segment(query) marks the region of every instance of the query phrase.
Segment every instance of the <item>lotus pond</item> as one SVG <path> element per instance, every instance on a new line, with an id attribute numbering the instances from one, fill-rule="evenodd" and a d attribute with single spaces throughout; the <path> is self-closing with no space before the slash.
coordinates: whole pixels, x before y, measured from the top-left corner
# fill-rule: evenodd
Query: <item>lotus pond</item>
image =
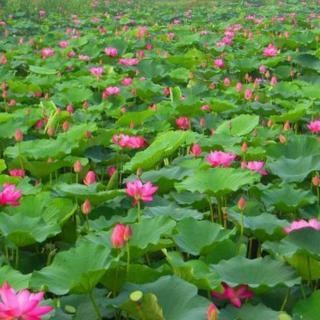
<path id="1" fill-rule="evenodd" d="M 0 16 L 0 210 L 0 320 L 32 320 L 46 319 L 67 320 L 137 319 L 147 320 L 318 320 L 320 312 L 320 59 L 320 1 L 162 1 L 135 0 L 131 1 L 93 1 L 87 13 L 65 14 L 39 7 L 32 13 L 14 12 Z"/>

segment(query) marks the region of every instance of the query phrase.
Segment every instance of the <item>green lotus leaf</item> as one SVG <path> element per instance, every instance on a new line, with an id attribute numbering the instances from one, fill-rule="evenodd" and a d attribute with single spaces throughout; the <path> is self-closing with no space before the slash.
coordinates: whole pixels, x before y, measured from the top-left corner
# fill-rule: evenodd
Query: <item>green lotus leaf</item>
<path id="1" fill-rule="evenodd" d="M 296 275 L 295 270 L 281 262 L 273 259 L 268 256 L 263 258 L 259 258 L 251 260 L 240 256 L 237 256 L 229 260 L 223 261 L 216 265 L 212 265 L 212 267 L 220 276 L 222 280 L 232 286 L 243 284 L 247 284 L 250 288 L 267 287 L 274 287 L 278 285 L 284 285 L 291 287 L 300 283 L 300 278 Z"/>
<path id="2" fill-rule="evenodd" d="M 51 292 L 58 295 L 63 295 L 69 292 L 74 293 L 88 293 L 94 288 L 104 274 L 108 267 L 110 262 L 110 248 L 105 246 L 95 244 L 88 241 L 83 241 L 77 246 L 66 251 L 60 252 L 55 256 L 52 264 L 38 271 L 33 272 L 30 282 L 30 287 L 37 289 L 44 287 Z"/>
<path id="3" fill-rule="evenodd" d="M 178 233 L 172 237 L 179 248 L 183 251 L 193 255 L 199 255 L 203 252 L 208 251 L 210 246 L 218 242 L 228 239 L 235 232 L 232 230 L 227 230 L 223 229 L 219 224 L 213 223 L 209 221 L 198 221 L 191 218 L 186 218 L 177 223 L 176 229 Z"/>

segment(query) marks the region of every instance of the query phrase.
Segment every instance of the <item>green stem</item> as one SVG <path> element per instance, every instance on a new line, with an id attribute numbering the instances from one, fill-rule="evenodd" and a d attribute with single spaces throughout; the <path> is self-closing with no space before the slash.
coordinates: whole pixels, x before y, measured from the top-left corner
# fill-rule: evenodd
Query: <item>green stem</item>
<path id="1" fill-rule="evenodd" d="M 126 271 L 127 269 L 127 274 L 129 273 L 130 263 L 130 247 L 128 241 L 126 246 L 127 252 L 127 266 Z"/>
<path id="2" fill-rule="evenodd" d="M 287 303 L 290 291 L 289 287 L 288 289 L 283 302 L 281 306 L 280 311 L 283 311 Z"/>
<path id="3" fill-rule="evenodd" d="M 207 198 L 210 210 L 210 213 L 211 221 L 214 222 L 214 216 L 213 207 L 212 206 L 210 197 Z"/>
<path id="4" fill-rule="evenodd" d="M 240 233 L 240 239 L 244 238 L 243 237 L 244 231 L 244 217 L 243 210 L 241 210 L 241 220 L 240 225 L 241 223 L 240 228 L 241 226 Z"/>
<path id="5" fill-rule="evenodd" d="M 138 200 L 137 205 L 137 220 L 139 224 L 141 221 L 141 209 L 140 200 Z"/>
<path id="6" fill-rule="evenodd" d="M 21 148 L 20 143 L 19 141 L 17 145 L 18 149 L 18 155 L 19 161 L 21 168 L 21 169 L 25 170 L 24 169 L 21 153 Z"/>
<path id="7" fill-rule="evenodd" d="M 307 259 L 308 277 L 309 277 L 309 285 L 311 285 L 312 280 L 311 265 L 310 256 L 308 256 Z"/>
<path id="8" fill-rule="evenodd" d="M 93 307 L 96 313 L 98 319 L 101 320 L 102 320 L 102 316 L 100 312 L 99 308 L 96 302 L 93 294 L 93 289 L 91 292 L 90 290 L 89 296 Z"/>
<path id="9" fill-rule="evenodd" d="M 85 215 L 87 229 L 88 234 L 90 232 L 90 228 L 88 215 Z"/>
<path id="10" fill-rule="evenodd" d="M 77 172 L 76 174 L 76 184 L 78 184 L 79 178 L 79 176 Z"/>
<path id="11" fill-rule="evenodd" d="M 19 249 L 17 246 L 16 251 L 15 260 L 15 264 L 16 268 L 18 268 L 19 262 Z"/>

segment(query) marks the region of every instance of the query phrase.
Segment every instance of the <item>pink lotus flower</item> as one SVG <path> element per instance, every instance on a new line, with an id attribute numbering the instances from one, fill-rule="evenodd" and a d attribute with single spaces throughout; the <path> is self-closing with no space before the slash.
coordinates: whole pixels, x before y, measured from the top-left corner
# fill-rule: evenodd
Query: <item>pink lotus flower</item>
<path id="1" fill-rule="evenodd" d="M 274 86 L 276 85 L 278 81 L 277 82 L 277 77 L 276 76 L 272 76 L 271 81 L 270 79 L 270 83 L 273 87 Z"/>
<path id="2" fill-rule="evenodd" d="M 320 131 L 320 119 L 313 121 L 308 124 L 307 126 L 309 130 L 313 133 L 319 133 Z"/>
<path id="3" fill-rule="evenodd" d="M 259 71 L 262 75 L 263 74 L 267 71 L 266 66 L 262 65 L 259 67 Z"/>
<path id="4" fill-rule="evenodd" d="M 122 134 L 118 134 L 120 135 L 114 135 L 112 138 L 113 143 L 117 144 L 118 145 L 122 148 L 137 149 L 143 148 L 146 144 L 146 142 L 144 138 L 140 136 L 130 136 Z"/>
<path id="5" fill-rule="evenodd" d="M 45 59 L 54 55 L 55 53 L 55 51 L 51 48 L 45 48 L 41 50 L 41 55 L 43 59 Z"/>
<path id="6" fill-rule="evenodd" d="M 191 150 L 191 154 L 195 156 L 195 157 L 199 156 L 202 152 L 201 146 L 198 144 L 193 144 Z"/>
<path id="7" fill-rule="evenodd" d="M 45 293 L 41 292 L 34 294 L 26 289 L 24 289 L 17 293 L 6 281 L 1 288 L 0 286 L 0 319 L 9 320 L 19 319 L 24 320 L 41 320 L 41 316 L 50 312 L 54 309 L 50 306 L 38 306 L 43 298 L 44 294 Z"/>
<path id="8" fill-rule="evenodd" d="M 108 47 L 104 49 L 105 54 L 110 57 L 116 57 L 118 55 L 118 51 L 117 48 L 112 47 Z"/>
<path id="9" fill-rule="evenodd" d="M 39 10 L 39 16 L 42 17 L 46 16 L 46 11 L 44 10 Z"/>
<path id="10" fill-rule="evenodd" d="M 132 78 L 128 77 L 124 78 L 121 82 L 124 86 L 128 86 L 132 84 Z"/>
<path id="11" fill-rule="evenodd" d="M 320 222 L 315 218 L 313 218 L 308 221 L 301 219 L 302 220 L 293 221 L 289 227 L 284 228 L 284 231 L 288 234 L 293 231 L 296 230 L 298 230 L 304 228 L 311 228 L 320 231 Z"/>
<path id="12" fill-rule="evenodd" d="M 242 304 L 242 300 L 249 299 L 253 297 L 253 292 L 248 289 L 250 288 L 246 285 L 241 285 L 236 288 L 233 288 L 229 286 L 225 283 L 221 283 L 224 289 L 223 293 L 216 292 L 214 291 L 210 294 L 214 297 L 218 299 L 225 299 L 230 301 L 236 308 L 240 308 Z"/>
<path id="13" fill-rule="evenodd" d="M 138 203 L 141 199 L 144 202 L 151 202 L 153 199 L 153 195 L 158 189 L 158 187 L 151 184 L 153 183 L 149 182 L 145 184 L 142 183 L 141 180 L 136 180 L 131 182 L 127 182 L 126 187 L 126 192 L 129 196 L 134 198 L 134 205 Z"/>
<path id="14" fill-rule="evenodd" d="M 81 207 L 81 210 L 84 215 L 89 215 L 89 214 L 91 211 L 91 204 L 89 200 L 90 199 L 86 199 L 83 203 Z"/>
<path id="15" fill-rule="evenodd" d="M 83 181 L 84 184 L 88 186 L 89 185 L 96 183 L 96 175 L 94 171 L 88 171 L 88 172 L 85 177 Z"/>
<path id="16" fill-rule="evenodd" d="M 69 44 L 68 41 L 64 40 L 60 41 L 59 44 L 60 48 L 67 48 Z"/>
<path id="17" fill-rule="evenodd" d="M 263 175 L 267 175 L 268 173 L 267 171 L 263 169 L 265 162 L 263 161 L 250 161 L 248 162 L 243 164 L 244 168 L 246 168 L 252 171 L 255 171 Z"/>
<path id="18" fill-rule="evenodd" d="M 220 58 L 219 59 L 215 59 L 214 62 L 215 67 L 220 68 L 220 69 L 224 67 L 224 60 Z"/>
<path id="19" fill-rule="evenodd" d="M 115 174 L 117 170 L 115 166 L 110 166 L 109 168 L 108 166 L 107 173 L 110 178 L 111 176 L 112 178 L 113 174 Z"/>
<path id="20" fill-rule="evenodd" d="M 87 55 L 80 54 L 78 57 L 79 60 L 82 61 L 87 61 L 85 62 L 90 61 L 90 57 Z"/>
<path id="21" fill-rule="evenodd" d="M 278 50 L 273 44 L 269 44 L 265 49 L 264 47 L 263 54 L 266 57 L 274 57 L 278 54 Z"/>
<path id="22" fill-rule="evenodd" d="M 104 68 L 102 67 L 91 67 L 90 69 L 90 73 L 96 77 L 98 79 L 100 78 L 104 71 Z"/>
<path id="23" fill-rule="evenodd" d="M 246 89 L 244 94 L 244 98 L 247 100 L 251 100 L 253 95 L 253 93 L 251 89 Z"/>
<path id="24" fill-rule="evenodd" d="M 203 111 L 211 111 L 211 107 L 208 105 L 203 105 L 203 107 L 202 105 L 200 109 Z"/>
<path id="25" fill-rule="evenodd" d="M 235 154 L 221 151 L 212 151 L 214 152 L 210 152 L 206 159 L 210 164 L 213 167 L 221 166 L 224 167 L 229 167 L 232 163 L 235 160 L 236 156 Z"/>
<path id="26" fill-rule="evenodd" d="M 224 78 L 224 86 L 228 87 L 229 85 L 230 87 L 231 82 L 230 78 Z"/>
<path id="27" fill-rule="evenodd" d="M 67 56 L 70 58 L 74 57 L 75 55 L 76 57 L 76 53 L 73 51 L 71 51 L 67 53 Z"/>
<path id="28" fill-rule="evenodd" d="M 5 184 L 3 185 L 3 189 L 0 193 L 0 205 L 20 206 L 19 205 L 21 204 L 17 201 L 22 197 L 22 194 L 20 190 L 17 190 L 15 185 L 11 184 Z"/>
<path id="29" fill-rule="evenodd" d="M 190 121 L 188 117 L 182 116 L 177 119 L 176 118 L 176 123 L 178 127 L 182 130 L 186 130 L 190 129 Z"/>
<path id="30" fill-rule="evenodd" d="M 122 224 L 117 224 L 114 228 L 111 237 L 112 246 L 115 248 L 122 248 L 128 241 L 132 235 L 132 231 L 130 226 L 127 226 Z"/>
<path id="31" fill-rule="evenodd" d="M 242 90 L 242 83 L 241 82 L 237 82 L 236 87 L 236 91 L 239 92 Z"/>
<path id="32" fill-rule="evenodd" d="M 129 66 L 133 66 L 138 64 L 139 62 L 140 61 L 136 58 L 122 58 L 120 59 L 119 60 L 119 64 Z"/>
<path id="33" fill-rule="evenodd" d="M 120 93 L 120 88 L 116 87 L 109 86 L 111 87 L 108 87 L 104 90 L 102 94 L 102 98 L 105 99 L 110 96 L 112 96 L 119 95 Z"/>
<path id="34" fill-rule="evenodd" d="M 24 177 L 25 175 L 25 170 L 21 169 L 13 169 L 9 171 L 10 176 L 17 177 Z"/>
<path id="35" fill-rule="evenodd" d="M 6 54 L 1 54 L 0 57 L 0 64 L 4 65 L 7 64 L 8 61 L 5 55 Z"/>
<path id="36" fill-rule="evenodd" d="M 218 310 L 216 306 L 214 305 L 216 304 L 211 303 L 208 308 L 207 311 L 207 320 L 218 320 Z"/>

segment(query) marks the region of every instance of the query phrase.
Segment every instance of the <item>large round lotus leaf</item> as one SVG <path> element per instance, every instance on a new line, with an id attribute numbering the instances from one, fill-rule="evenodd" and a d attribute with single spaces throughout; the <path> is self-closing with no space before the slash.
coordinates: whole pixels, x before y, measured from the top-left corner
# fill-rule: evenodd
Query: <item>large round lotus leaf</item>
<path id="1" fill-rule="evenodd" d="M 319 319 L 320 309 L 320 290 L 316 290 L 312 295 L 306 299 L 299 301 L 295 306 L 293 310 L 294 318 L 294 319 L 313 320 L 317 320 Z"/>
<path id="2" fill-rule="evenodd" d="M 265 287 L 274 287 L 278 285 L 284 285 L 291 287 L 300 283 L 300 279 L 292 268 L 277 260 L 274 260 L 269 257 L 259 258 L 251 260 L 240 256 L 237 256 L 229 260 L 223 261 L 216 265 L 212 265 L 213 270 L 217 271 L 223 281 L 232 286 L 243 284 L 246 284 L 252 288 Z"/>
<path id="3" fill-rule="evenodd" d="M 22 211 L 12 216 L 5 214 L 0 214 L 0 230 L 2 234 L 5 238 L 11 242 L 13 242 L 16 246 L 21 247 L 33 244 L 37 242 L 41 243 L 48 238 L 53 236 L 57 234 L 61 231 L 59 224 L 55 223 L 51 224 L 46 223 L 42 217 L 34 217 L 25 216 Z"/>
<path id="4" fill-rule="evenodd" d="M 201 170 L 197 171 L 192 175 L 188 177 L 180 183 L 176 183 L 175 186 L 178 191 L 186 190 L 192 192 L 196 192 L 212 194 L 226 194 L 238 190 L 242 187 L 246 185 L 250 185 L 260 180 L 261 176 L 248 170 L 237 169 L 231 168 L 211 168 L 207 170 Z"/>
<path id="5" fill-rule="evenodd" d="M 198 221 L 191 218 L 187 218 L 177 223 L 177 234 L 172 237 L 179 248 L 183 251 L 193 255 L 198 255 L 213 244 L 224 240 L 229 238 L 235 232 L 232 230 L 225 230 L 219 225 L 206 220 L 202 221 Z"/>
<path id="6" fill-rule="evenodd" d="M 88 293 L 94 288 L 104 274 L 108 267 L 110 262 L 110 248 L 87 241 L 82 241 L 79 245 L 66 251 L 59 252 L 54 258 L 52 264 L 40 270 L 33 273 L 30 282 L 30 286 L 36 289 L 44 287 L 49 291 L 58 295 L 63 295 L 69 292 L 78 293 Z"/>
<path id="7" fill-rule="evenodd" d="M 279 242 L 265 242 L 263 245 L 265 249 L 270 250 L 278 254 L 283 255 L 289 257 L 293 255 L 298 252 L 307 254 L 312 255 L 320 259 L 320 245 L 319 247 L 320 239 L 320 232 L 311 228 L 301 228 L 303 229 L 293 231 L 286 237 Z"/>
<path id="8" fill-rule="evenodd" d="M 98 191 L 97 184 L 93 184 L 88 186 L 79 184 L 74 184 L 60 183 L 55 186 L 55 190 L 62 196 L 75 198 L 83 201 L 88 198 L 93 204 L 99 204 L 106 201 L 113 199 L 120 195 L 124 194 L 124 190 L 106 190 Z"/>
<path id="9" fill-rule="evenodd" d="M 129 171 L 133 171 L 139 168 L 146 169 L 150 169 L 154 167 L 158 162 L 174 153 L 186 140 L 189 133 L 185 131 L 170 131 L 165 133 L 159 134 L 149 147 L 146 149 L 137 153 L 130 161 L 126 163 L 124 169 Z"/>
<path id="10" fill-rule="evenodd" d="M 269 189 L 264 191 L 261 198 L 265 204 L 268 209 L 271 206 L 273 206 L 280 211 L 288 211 L 296 209 L 300 207 L 308 205 L 314 203 L 317 199 L 315 195 L 314 196 L 310 190 L 297 189 L 294 185 L 287 184 L 282 185 L 284 186 L 278 187 L 273 187 Z"/>
<path id="11" fill-rule="evenodd" d="M 200 260 L 194 260 L 184 261 L 181 254 L 173 251 L 174 252 L 166 252 L 167 260 L 171 267 L 174 274 L 187 281 L 196 285 L 199 289 L 208 290 L 217 290 L 220 286 L 221 280 L 217 273 L 212 271 L 206 263 Z"/>
<path id="12" fill-rule="evenodd" d="M 143 315 L 144 319 L 152 320 L 157 319 L 162 320 L 166 319 L 175 320 L 186 320 L 205 319 L 207 309 L 210 303 L 210 301 L 203 297 L 197 294 L 197 287 L 175 276 L 165 276 L 152 283 L 137 286 L 129 285 L 125 288 L 128 293 L 131 293 L 137 290 L 143 291 L 143 295 L 152 294 L 156 297 L 153 301 L 154 310 L 147 309 Z M 151 315 L 160 313 L 159 308 L 161 308 L 164 317 L 153 318 Z M 122 308 L 127 309 L 124 304 L 129 301 L 124 301 Z M 150 307 L 150 302 L 149 298 L 147 301 Z M 145 310 L 143 306 L 141 310 Z"/>
<path id="13" fill-rule="evenodd" d="M 256 319 L 263 320 L 282 320 L 281 316 L 287 315 L 287 318 L 282 318 L 285 320 L 289 320 L 292 318 L 285 313 L 273 310 L 269 308 L 262 304 L 254 305 L 246 304 L 240 308 L 236 308 L 232 306 L 229 306 L 225 309 L 221 310 L 219 315 L 219 319 L 228 320 L 258 320 Z"/>
<path id="14" fill-rule="evenodd" d="M 20 290 L 28 287 L 31 274 L 23 274 L 18 271 L 7 265 L 0 267 L 0 286 L 2 286 L 4 282 L 8 282 L 7 283 L 16 290 Z"/>
<path id="15" fill-rule="evenodd" d="M 235 136 L 243 136 L 251 132 L 254 128 L 258 126 L 259 122 L 259 117 L 260 116 L 243 114 L 231 119 L 224 122 L 217 128 L 216 133 L 223 134 L 221 133 L 228 134 Z"/>

